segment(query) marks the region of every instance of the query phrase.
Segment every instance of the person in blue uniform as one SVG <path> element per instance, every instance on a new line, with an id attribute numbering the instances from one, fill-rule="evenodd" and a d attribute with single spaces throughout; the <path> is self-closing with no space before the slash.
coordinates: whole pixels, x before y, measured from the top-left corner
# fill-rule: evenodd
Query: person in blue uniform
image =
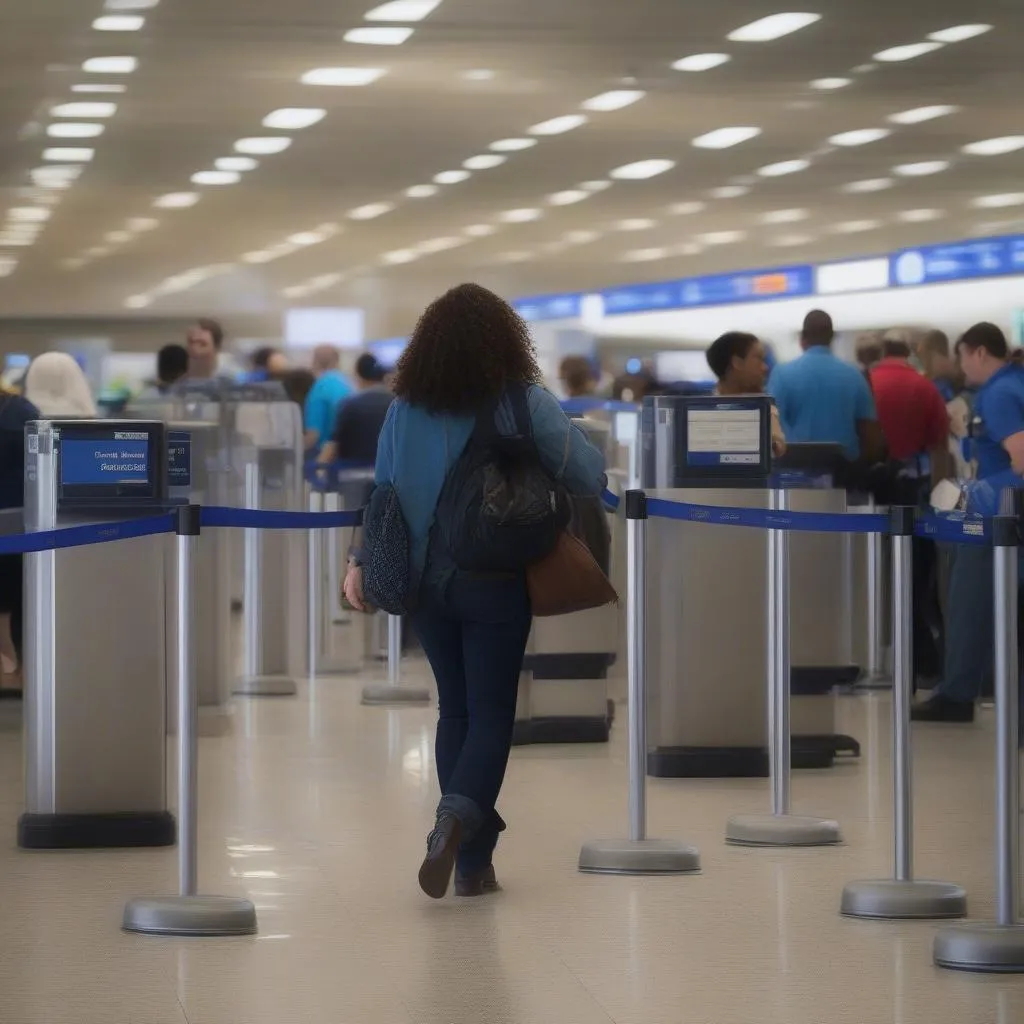
<path id="1" fill-rule="evenodd" d="M 955 346 L 966 381 L 977 389 L 971 426 L 972 449 L 977 468 L 977 478 L 965 491 L 966 510 L 990 516 L 1000 511 L 1002 497 L 1008 489 L 1024 489 L 1024 367 L 1011 359 L 1009 346 L 1002 330 L 992 323 L 979 323 L 969 329 Z M 931 697 L 915 706 L 911 715 L 917 721 L 970 722 L 974 720 L 975 702 L 984 686 L 990 685 L 993 673 L 993 623 L 992 550 L 986 546 L 961 545 L 956 549 L 950 581 L 944 675 Z"/>

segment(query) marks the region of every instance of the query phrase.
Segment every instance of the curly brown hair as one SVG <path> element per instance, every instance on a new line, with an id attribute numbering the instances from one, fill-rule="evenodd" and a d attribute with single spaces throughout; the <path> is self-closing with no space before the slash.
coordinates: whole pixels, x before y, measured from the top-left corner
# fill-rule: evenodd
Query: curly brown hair
<path id="1" fill-rule="evenodd" d="M 509 304 L 488 289 L 472 282 L 452 288 L 429 305 L 422 315 L 397 365 L 392 391 L 400 398 L 435 413 L 463 414 L 476 412 L 499 397 L 508 383 L 539 384 L 542 380 L 528 326 Z"/>

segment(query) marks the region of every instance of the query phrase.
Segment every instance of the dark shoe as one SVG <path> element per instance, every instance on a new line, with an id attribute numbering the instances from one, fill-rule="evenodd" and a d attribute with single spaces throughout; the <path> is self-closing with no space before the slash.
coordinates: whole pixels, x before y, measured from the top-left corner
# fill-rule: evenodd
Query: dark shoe
<path id="1" fill-rule="evenodd" d="M 499 892 L 502 888 L 497 881 L 493 865 L 489 865 L 480 871 L 470 875 L 462 876 L 456 875 L 455 882 L 455 894 L 460 897 L 475 897 Z"/>
<path id="2" fill-rule="evenodd" d="M 973 723 L 975 715 L 975 707 L 973 702 L 954 701 L 940 695 L 936 695 L 913 706 L 911 710 L 911 719 L 915 721 L 949 723 Z"/>
<path id="3" fill-rule="evenodd" d="M 442 899 L 446 895 L 455 865 L 456 858 L 462 835 L 462 823 L 452 814 L 441 814 L 427 841 L 428 851 L 419 871 L 419 884 L 424 893 L 434 899 Z"/>

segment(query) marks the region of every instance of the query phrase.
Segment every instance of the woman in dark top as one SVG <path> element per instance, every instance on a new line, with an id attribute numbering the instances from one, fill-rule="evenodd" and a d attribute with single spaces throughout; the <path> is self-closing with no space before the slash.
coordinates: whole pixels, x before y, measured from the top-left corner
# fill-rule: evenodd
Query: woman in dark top
<path id="1" fill-rule="evenodd" d="M 24 502 L 24 433 L 26 423 L 41 416 L 34 405 L 20 396 L 0 391 L 0 509 L 20 509 Z M 22 658 L 23 586 L 22 555 L 0 555 L 0 614 L 9 615 L 11 636 L 20 668 Z M 0 688 L 0 696 L 20 695 L 20 688 Z"/>

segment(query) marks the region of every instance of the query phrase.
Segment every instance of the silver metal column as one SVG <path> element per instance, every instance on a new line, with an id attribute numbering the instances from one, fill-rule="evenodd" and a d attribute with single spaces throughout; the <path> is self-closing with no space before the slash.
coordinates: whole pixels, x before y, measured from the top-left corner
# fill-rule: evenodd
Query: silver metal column
<path id="1" fill-rule="evenodd" d="M 1019 801 L 1020 789 L 1019 742 L 1018 589 L 1019 517 L 999 515 L 993 520 L 994 574 L 996 729 L 996 922 L 953 927 L 942 930 L 936 937 L 933 951 L 937 966 L 964 971 L 992 973 L 1024 973 L 1024 927 L 1020 921 L 1019 848 Z"/>
<path id="2" fill-rule="evenodd" d="M 308 674 L 311 681 L 317 678 L 320 666 L 321 628 L 324 596 L 323 591 L 323 531 L 312 529 L 308 531 L 308 603 L 309 609 L 308 620 Z M 323 492 L 313 488 L 310 493 L 309 510 L 314 513 L 322 513 L 324 509 Z"/>
<path id="3" fill-rule="evenodd" d="M 245 528 L 244 533 L 243 568 L 244 573 L 243 592 L 243 675 L 235 682 L 233 692 L 240 696 L 294 696 L 297 692 L 296 682 L 287 676 L 265 674 L 263 663 L 263 620 L 261 566 L 262 558 L 262 541 L 259 529 Z M 254 510 L 260 509 L 261 476 L 258 462 L 254 460 L 246 465 L 245 472 L 246 508 Z"/>
<path id="4" fill-rule="evenodd" d="M 200 507 L 193 505 L 177 509 L 177 570 L 176 603 L 177 607 L 178 817 L 179 892 L 177 896 L 135 898 L 126 905 L 123 923 L 124 930 L 142 933 L 187 936 L 251 935 L 257 931 L 256 909 L 248 899 L 197 895 L 198 783 L 198 700 L 194 635 L 195 599 L 194 595 L 195 555 L 200 529 Z"/>
<path id="5" fill-rule="evenodd" d="M 779 525 L 770 529 L 768 552 L 768 702 L 772 815 L 741 815 L 730 818 L 726 826 L 726 841 L 731 844 L 750 846 L 816 846 L 837 844 L 841 839 L 838 823 L 832 820 L 792 815 L 790 811 L 791 746 L 790 723 L 791 685 L 788 523 L 784 514 L 788 511 L 788 493 L 781 488 L 770 491 L 770 509 L 781 514 L 773 520 Z"/>
<path id="6" fill-rule="evenodd" d="M 627 526 L 627 638 L 629 730 L 628 783 L 629 839 L 589 841 L 582 847 L 579 859 L 579 870 L 586 873 L 605 874 L 650 875 L 690 873 L 700 871 L 700 856 L 696 848 L 676 841 L 647 838 L 646 817 L 647 706 L 646 551 L 647 506 L 644 491 L 628 490 L 624 497 Z"/>
<path id="7" fill-rule="evenodd" d="M 913 802 L 910 704 L 912 700 L 913 664 L 913 581 L 912 548 L 915 517 L 913 508 L 893 508 L 891 518 L 892 548 L 893 702 L 892 723 L 894 874 L 893 879 L 850 882 L 843 890 L 840 913 L 847 916 L 876 919 L 948 919 L 966 916 L 967 898 L 963 887 L 950 883 L 913 879 Z"/>
<path id="8" fill-rule="evenodd" d="M 371 684 L 363 688 L 361 702 L 365 705 L 420 704 L 429 702 L 430 694 L 428 688 L 403 686 L 401 682 L 402 621 L 400 616 L 388 615 L 387 651 L 388 685 Z"/>
<path id="9" fill-rule="evenodd" d="M 883 549 L 883 534 L 872 533 L 867 536 L 867 592 L 868 599 L 867 632 L 868 663 L 866 677 L 858 684 L 863 688 L 887 688 L 890 682 L 886 664 L 884 639 L 885 627 L 884 602 L 882 596 L 884 588 Z M 872 498 L 868 504 L 872 512 L 878 511 Z"/>

